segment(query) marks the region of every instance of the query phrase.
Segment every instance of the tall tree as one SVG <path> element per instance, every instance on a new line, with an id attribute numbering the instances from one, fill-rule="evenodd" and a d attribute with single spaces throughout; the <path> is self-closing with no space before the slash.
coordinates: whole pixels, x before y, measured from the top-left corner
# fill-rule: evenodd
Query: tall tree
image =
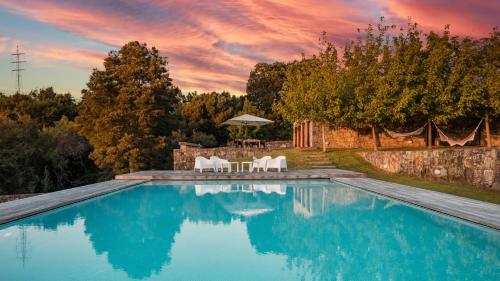
<path id="1" fill-rule="evenodd" d="M 286 77 L 286 64 L 281 62 L 275 62 L 271 64 L 265 63 L 260 63 L 256 64 L 254 69 L 250 73 L 246 88 L 247 97 L 250 102 L 260 110 L 264 111 L 267 115 L 272 113 L 272 105 L 280 100 L 280 92 Z"/>
<path id="2" fill-rule="evenodd" d="M 269 137 L 276 139 L 281 139 L 288 138 L 290 134 L 290 124 L 284 120 L 282 116 L 277 112 L 273 111 L 273 104 L 278 103 L 281 99 L 281 92 L 283 88 L 283 84 L 286 78 L 287 64 L 280 62 L 276 62 L 272 63 L 258 63 L 250 73 L 246 88 L 246 96 L 251 103 L 261 112 L 261 116 L 271 119 L 275 122 L 265 127 L 265 130 L 269 132 Z"/>
<path id="3" fill-rule="evenodd" d="M 392 128 L 421 126 L 424 123 L 417 110 L 418 106 L 416 102 L 416 98 L 423 91 L 425 78 L 424 74 L 423 59 L 423 53 L 421 37 L 421 33 L 418 29 L 416 23 L 408 22 L 406 28 L 401 28 L 400 33 L 392 38 L 390 47 L 385 45 L 382 64 L 383 75 L 377 88 L 376 95 L 372 102 L 372 107 L 376 109 L 375 113 L 379 123 L 385 127 Z"/>
<path id="4" fill-rule="evenodd" d="M 500 63 L 498 59 L 500 56 L 500 33 L 496 28 L 491 32 L 490 37 L 479 40 L 474 40 L 467 38 L 462 42 L 458 51 L 457 61 L 454 66 L 452 78 L 454 83 L 459 86 L 460 96 L 457 109 L 462 117 L 469 117 L 484 118 L 487 146 L 492 147 L 490 128 L 490 122 L 500 116 Z"/>
<path id="5" fill-rule="evenodd" d="M 288 65 L 285 82 L 283 85 L 281 100 L 273 105 L 275 111 L 277 112 L 290 122 L 301 122 L 310 119 L 313 113 L 312 108 L 314 105 L 314 100 L 310 94 L 314 87 L 313 82 L 310 78 L 313 72 L 315 71 L 319 64 L 319 60 L 315 56 L 311 58 L 307 58 L 303 57 L 302 60 L 293 62 Z"/>
<path id="6" fill-rule="evenodd" d="M 175 110 L 180 99 L 180 90 L 173 85 L 167 67 L 167 59 L 161 56 L 156 48 L 148 49 L 146 45 L 135 41 L 126 44 L 119 51 L 112 51 L 104 61 L 104 70 L 94 69 L 87 86 L 88 89 L 82 91 L 83 95 L 76 121 L 80 133 L 87 138 L 94 149 L 90 156 L 100 168 L 110 168 L 115 173 L 123 173 L 146 169 L 167 168 L 171 166 L 171 149 L 172 145 L 169 141 L 169 137 L 176 126 Z"/>
<path id="7" fill-rule="evenodd" d="M 427 46 L 424 56 L 426 57 L 423 62 L 425 75 L 424 89 L 417 98 L 415 104 L 419 105 L 418 109 L 420 114 L 428 118 L 428 145 L 432 147 L 432 138 L 431 133 L 432 131 L 431 120 L 439 124 L 445 124 L 456 116 L 455 106 L 457 97 L 448 85 L 449 77 L 451 72 L 455 47 L 457 38 L 452 38 L 450 33 L 448 25 L 442 35 L 431 32 L 426 36 Z"/>
<path id="8" fill-rule="evenodd" d="M 351 118 L 351 126 L 357 128 L 362 128 L 368 126 L 371 128 L 375 151 L 378 147 L 377 132 L 377 128 L 383 124 L 380 112 L 381 108 L 376 97 L 377 90 L 387 72 L 387 65 L 384 60 L 388 59 L 387 43 L 385 35 L 387 30 L 391 27 L 384 25 L 383 18 L 376 28 L 370 24 L 367 29 L 362 33 L 358 39 L 347 44 L 345 48 L 343 60 L 345 68 L 345 74 L 344 79 L 348 79 L 353 87 L 353 96 L 355 104 L 348 113 Z"/>

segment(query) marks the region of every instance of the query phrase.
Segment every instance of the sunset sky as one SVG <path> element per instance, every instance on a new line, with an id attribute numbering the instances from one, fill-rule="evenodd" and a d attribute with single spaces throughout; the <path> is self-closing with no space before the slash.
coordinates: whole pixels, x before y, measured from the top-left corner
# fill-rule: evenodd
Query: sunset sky
<path id="1" fill-rule="evenodd" d="M 244 93 L 249 72 L 257 62 L 288 61 L 299 58 L 301 53 L 310 54 L 316 51 L 318 39 L 322 31 L 326 31 L 330 39 L 340 46 L 347 40 L 355 38 L 357 27 L 363 28 L 369 23 L 375 23 L 380 16 L 385 16 L 389 23 L 403 23 L 410 17 L 421 25 L 421 29 L 440 31 L 445 24 L 451 24 L 452 33 L 459 35 L 486 36 L 494 26 L 500 25 L 500 0 L 421 0 L 417 1 L 399 0 L 375 0 L 371 1 L 353 0 L 292 0 L 288 1 L 256 0 L 165 1 L 157 0 L 120 1 L 98 0 L 75 1 L 61 0 L 44 1 L 0 0 L 0 91 L 10 94 L 15 91 L 15 77 L 12 67 L 10 54 L 18 43 L 28 62 L 23 76 L 23 92 L 42 87 L 53 86 L 59 92 L 70 92 L 78 98 L 93 68 L 101 68 L 103 59 L 108 52 L 118 48 L 129 41 L 137 40 L 158 48 L 163 55 L 168 57 L 171 76 L 184 93 L 195 90 L 199 92 L 227 90 L 235 94 Z"/>

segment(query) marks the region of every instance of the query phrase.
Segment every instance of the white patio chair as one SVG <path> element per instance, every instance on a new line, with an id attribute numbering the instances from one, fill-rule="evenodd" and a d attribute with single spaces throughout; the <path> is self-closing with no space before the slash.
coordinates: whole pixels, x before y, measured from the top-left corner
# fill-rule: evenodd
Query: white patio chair
<path id="1" fill-rule="evenodd" d="M 201 156 L 197 156 L 195 159 L 194 171 L 199 170 L 200 173 L 202 173 L 204 169 L 211 169 L 215 171 L 216 171 L 216 165 L 215 161 L 213 161 Z"/>
<path id="2" fill-rule="evenodd" d="M 279 173 L 280 172 L 283 170 L 283 171 L 287 171 L 287 164 L 286 157 L 284 156 L 279 156 L 273 159 L 270 159 L 266 161 L 266 167 L 265 171 L 267 172 L 270 169 L 277 169 Z"/>
<path id="3" fill-rule="evenodd" d="M 257 169 L 257 172 L 259 172 L 261 168 L 263 172 L 264 170 L 265 172 L 266 165 L 266 161 L 272 159 L 272 157 L 270 156 L 265 156 L 259 159 L 254 157 L 252 164 L 253 169 Z"/>
<path id="4" fill-rule="evenodd" d="M 210 160 L 214 161 L 216 169 L 216 171 L 217 173 L 220 169 L 220 172 L 224 172 L 224 169 L 227 169 L 229 172 L 230 166 L 230 164 L 228 160 L 219 158 L 218 156 L 212 156 L 211 155 Z"/>
<path id="5" fill-rule="evenodd" d="M 254 190 L 254 191 L 258 191 L 263 192 L 267 194 L 270 194 L 274 192 L 280 195 L 285 195 L 286 193 L 286 185 L 278 184 L 253 184 L 252 186 Z"/>

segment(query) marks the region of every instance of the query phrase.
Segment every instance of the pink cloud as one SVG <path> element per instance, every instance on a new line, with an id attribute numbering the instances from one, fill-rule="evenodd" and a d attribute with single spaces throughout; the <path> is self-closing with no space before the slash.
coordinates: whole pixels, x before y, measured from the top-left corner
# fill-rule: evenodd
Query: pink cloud
<path id="1" fill-rule="evenodd" d="M 500 25 L 500 1 L 478 0 L 445 1 L 427 0 L 414 1 L 408 0 L 391 0 L 388 6 L 388 11 L 403 18 L 410 17 L 426 29 L 441 32 L 446 24 L 450 24 L 452 33 L 461 35 L 477 37 L 487 36 L 494 26 Z"/>
<path id="2" fill-rule="evenodd" d="M 37 47 L 32 49 L 30 55 L 32 60 L 39 63 L 46 63 L 50 64 L 57 63 L 66 63 L 83 69 L 90 70 L 101 65 L 106 54 L 98 52 L 81 49 L 77 49 L 69 47 L 63 47 L 59 46 L 55 47 L 51 46 Z"/>
<path id="3" fill-rule="evenodd" d="M 243 93 L 250 69 L 259 61 L 288 61 L 300 58 L 301 53 L 311 54 L 317 50 L 318 37 L 323 30 L 340 46 L 347 40 L 354 38 L 357 28 L 376 22 L 379 16 L 386 15 L 393 22 L 402 22 L 409 16 L 423 24 L 426 29 L 432 28 L 441 30 L 445 23 L 451 23 L 453 31 L 473 35 L 485 35 L 498 19 L 498 2 L 454 1 L 410 1 L 312 0 L 308 1 L 296 0 L 283 1 L 275 0 L 223 0 L 201 1 L 194 0 L 174 1 L 151 0 L 147 1 L 108 1 L 102 0 L 74 1 L 52 0 L 48 1 L 0 0 L 0 5 L 12 12 L 118 48 L 129 41 L 136 40 L 155 46 L 169 58 L 172 77 L 184 90 L 212 91 L 230 90 L 234 93 Z M 64 61 L 63 57 L 76 61 L 78 65 L 86 65 L 90 68 L 101 65 L 103 54 L 66 47 L 46 47 L 44 57 L 51 60 Z"/>

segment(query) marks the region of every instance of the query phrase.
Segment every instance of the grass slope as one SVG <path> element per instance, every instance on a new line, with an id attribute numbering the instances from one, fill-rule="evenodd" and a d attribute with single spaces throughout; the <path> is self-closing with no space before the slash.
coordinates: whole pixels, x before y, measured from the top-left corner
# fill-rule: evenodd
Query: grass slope
<path id="1" fill-rule="evenodd" d="M 447 182 L 430 180 L 398 174 L 392 174 L 379 170 L 363 159 L 356 153 L 363 150 L 348 149 L 328 150 L 328 157 L 339 169 L 343 169 L 365 173 L 370 178 L 382 180 L 436 191 L 474 199 L 493 203 L 500 204 L 500 191 L 479 188 L 464 182 Z M 304 161 L 304 155 L 309 151 L 296 149 L 286 149 L 270 152 L 271 156 L 275 157 L 279 155 L 285 155 L 287 158 L 289 169 L 306 169 L 311 167 Z"/>
<path id="2" fill-rule="evenodd" d="M 467 183 L 455 181 L 456 182 L 448 182 L 428 180 L 416 177 L 413 177 L 400 174 L 391 174 L 380 170 L 374 167 L 355 152 L 358 152 L 355 150 L 334 150 L 329 152 L 330 159 L 341 169 L 351 170 L 365 173 L 368 177 L 381 180 L 432 190 L 456 195 L 493 203 L 500 204 L 500 192 L 494 190 L 478 188 Z"/>

